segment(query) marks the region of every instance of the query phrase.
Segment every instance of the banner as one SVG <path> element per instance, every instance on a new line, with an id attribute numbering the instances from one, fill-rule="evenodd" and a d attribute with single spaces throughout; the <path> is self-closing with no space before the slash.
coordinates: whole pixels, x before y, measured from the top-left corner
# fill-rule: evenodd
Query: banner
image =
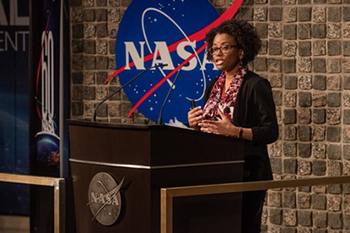
<path id="1" fill-rule="evenodd" d="M 38 1 L 33 1 L 32 6 L 31 19 L 31 60 L 31 125 L 30 131 L 31 149 L 31 174 L 57 177 L 60 176 L 61 142 L 62 136 L 59 131 L 63 127 L 64 117 L 60 111 L 60 106 L 64 104 L 62 91 L 64 87 L 61 82 L 64 76 L 62 73 L 63 69 L 60 63 L 62 47 L 61 16 L 61 1 L 53 0 L 42 0 Z M 68 113 L 68 105 L 65 105 L 66 111 Z"/>
<path id="2" fill-rule="evenodd" d="M 0 172 L 8 173 L 25 174 L 29 174 L 29 69 L 28 65 L 29 43 L 29 0 L 0 0 Z M 27 186 L 4 183 L 0 183 L 0 214 L 28 215 L 29 211 L 29 191 Z"/>
<path id="3" fill-rule="evenodd" d="M 69 79 L 68 68 L 62 63 L 69 64 L 69 34 L 67 33 L 69 21 L 68 15 L 63 13 L 70 11 L 64 8 L 67 1 L 63 0 L 31 0 L 30 55 L 31 92 L 30 101 L 30 173 L 33 175 L 57 177 L 69 177 L 68 169 L 67 128 L 65 120 L 68 118 L 69 110 L 69 86 L 68 81 Z M 30 224 L 31 232 L 41 233 L 53 232 L 53 191 L 52 187 L 31 187 L 31 203 Z"/>

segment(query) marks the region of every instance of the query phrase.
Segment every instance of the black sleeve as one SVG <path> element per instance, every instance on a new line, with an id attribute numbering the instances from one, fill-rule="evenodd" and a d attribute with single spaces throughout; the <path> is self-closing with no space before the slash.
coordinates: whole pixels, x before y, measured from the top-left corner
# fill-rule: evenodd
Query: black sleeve
<path id="1" fill-rule="evenodd" d="M 278 138 L 279 132 L 276 115 L 276 110 L 273 98 L 272 91 L 269 81 L 265 79 L 262 79 L 256 83 L 254 88 L 252 88 L 253 95 L 255 108 L 257 110 L 259 118 L 260 118 L 260 122 L 259 126 L 252 127 L 253 137 L 253 144 L 267 144 L 275 142 Z"/>

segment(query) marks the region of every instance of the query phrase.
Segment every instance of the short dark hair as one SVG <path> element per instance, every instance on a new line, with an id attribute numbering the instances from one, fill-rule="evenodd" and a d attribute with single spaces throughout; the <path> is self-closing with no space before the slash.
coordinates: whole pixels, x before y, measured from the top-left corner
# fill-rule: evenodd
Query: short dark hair
<path id="1" fill-rule="evenodd" d="M 243 20 L 232 19 L 223 22 L 217 27 L 213 28 L 206 34 L 207 50 L 207 59 L 210 61 L 214 60 L 212 54 L 209 52 L 213 45 L 213 41 L 216 35 L 225 33 L 235 38 L 238 48 L 244 50 L 244 57 L 242 61 L 243 65 L 247 64 L 255 58 L 261 48 L 261 38 L 257 35 L 255 27 Z"/>

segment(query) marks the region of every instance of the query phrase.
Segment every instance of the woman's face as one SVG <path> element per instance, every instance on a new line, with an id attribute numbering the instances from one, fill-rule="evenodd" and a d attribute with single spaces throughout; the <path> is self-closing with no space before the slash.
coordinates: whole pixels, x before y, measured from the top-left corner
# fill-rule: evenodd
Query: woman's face
<path id="1" fill-rule="evenodd" d="M 211 48 L 213 56 L 213 60 L 217 68 L 217 69 L 229 72 L 233 70 L 238 67 L 241 59 L 243 59 L 243 50 L 239 50 L 237 46 L 235 38 L 225 33 L 221 34 L 217 34 L 214 39 L 212 48 Z"/>

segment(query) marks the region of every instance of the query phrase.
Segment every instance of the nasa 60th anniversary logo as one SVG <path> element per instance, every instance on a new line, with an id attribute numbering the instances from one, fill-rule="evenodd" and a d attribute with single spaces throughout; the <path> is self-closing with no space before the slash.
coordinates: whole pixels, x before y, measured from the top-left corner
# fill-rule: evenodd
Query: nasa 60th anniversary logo
<path id="1" fill-rule="evenodd" d="M 107 173 L 102 172 L 95 175 L 91 181 L 89 186 L 88 197 L 89 201 L 88 204 L 93 216 L 92 220 L 96 220 L 103 225 L 109 226 L 115 223 L 118 218 L 120 214 L 121 208 L 121 200 L 120 189 L 122 186 L 124 181 L 124 177 L 119 185 L 115 181 L 112 176 Z"/>

